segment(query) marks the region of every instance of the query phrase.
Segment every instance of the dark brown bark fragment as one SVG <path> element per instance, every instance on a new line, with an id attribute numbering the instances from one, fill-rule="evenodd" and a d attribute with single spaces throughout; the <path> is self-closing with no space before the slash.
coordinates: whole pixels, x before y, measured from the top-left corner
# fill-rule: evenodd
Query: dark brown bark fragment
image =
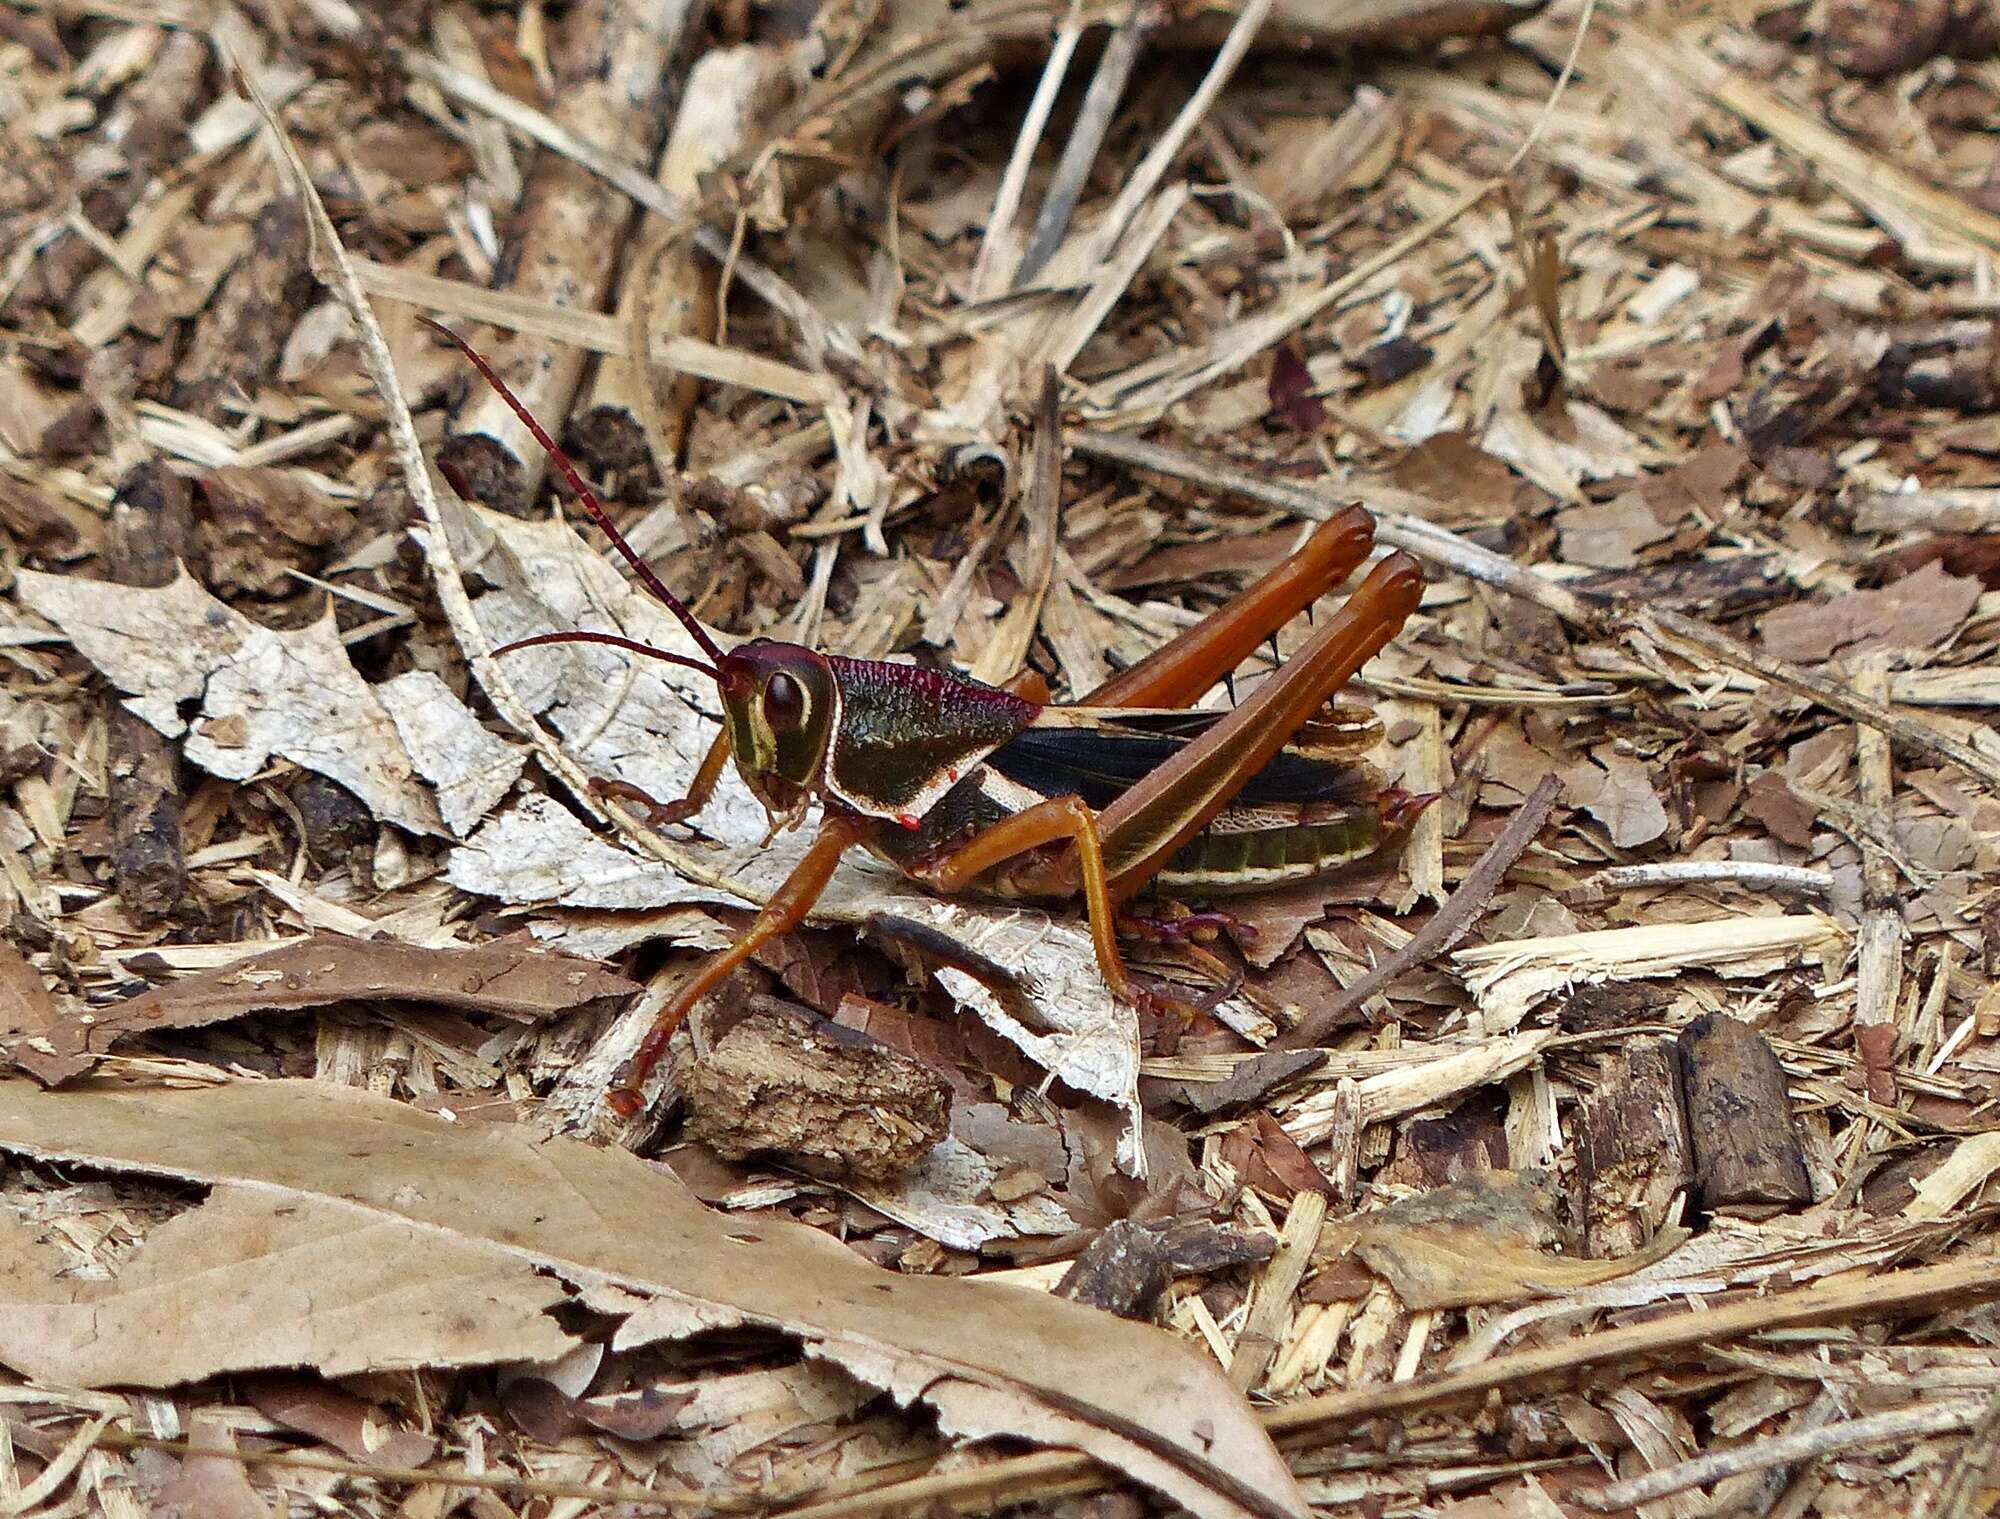
<path id="1" fill-rule="evenodd" d="M 811 1024 L 779 1011 L 754 1011 L 732 1027 L 682 1070 L 680 1086 L 688 1108 L 688 1133 L 728 1159 L 767 1153 L 815 1174 L 863 1179 L 888 1178 L 913 1167 L 944 1137 L 948 1127 L 948 1085 L 938 1073 L 883 1044 L 830 1023 Z"/>
<path id="2" fill-rule="evenodd" d="M 1725 1015 L 1711 1014 L 1692 1021 L 1678 1038 L 1678 1053 L 1698 1186 L 1705 1207 L 1734 1209 L 1782 1207 L 1810 1202 L 1812 1194 L 1800 1143 L 1794 1128 L 1783 1073 L 1775 1053 L 1754 1029 Z"/>
<path id="3" fill-rule="evenodd" d="M 314 282 L 307 262 L 309 239 L 305 210 L 295 197 L 274 199 L 255 219 L 251 252 L 232 270 L 197 323 L 193 339 L 178 371 L 184 378 L 172 389 L 171 404 L 215 421 L 220 418 L 223 403 L 232 396 L 251 394 L 277 363 L 286 340 L 311 297 Z"/>
<path id="4" fill-rule="evenodd" d="M 1604 1082 L 1584 1104 L 1580 1120 L 1579 1211 L 1585 1229 L 1587 1254 L 1597 1258 L 1616 1258 L 1637 1252 L 1650 1241 L 1666 1218 L 1674 1196 L 1689 1187 L 1694 1177 L 1678 1064 L 1662 1041 L 1648 1040 L 1618 1052 L 1608 1059 Z"/>
<path id="5" fill-rule="evenodd" d="M 1223 1228 L 1207 1221 L 1182 1219 L 1142 1222 L 1119 1220 L 1106 1227 L 1081 1253 L 1055 1289 L 1060 1296 L 1125 1317 L 1145 1318 L 1172 1281 L 1181 1276 L 1203 1275 L 1268 1259 L 1276 1247 L 1272 1237 Z"/>
<path id="6" fill-rule="evenodd" d="M 127 709 L 114 694 L 107 698 L 107 759 L 113 839 L 112 864 L 121 900 L 137 923 L 156 923 L 173 915 L 187 897 L 188 883 L 182 840 L 177 746 Z M 148 461 L 127 474 L 114 501 L 104 557 L 107 579 L 123 585 L 157 587 L 172 582 L 194 533 L 189 486 L 160 461 Z"/>

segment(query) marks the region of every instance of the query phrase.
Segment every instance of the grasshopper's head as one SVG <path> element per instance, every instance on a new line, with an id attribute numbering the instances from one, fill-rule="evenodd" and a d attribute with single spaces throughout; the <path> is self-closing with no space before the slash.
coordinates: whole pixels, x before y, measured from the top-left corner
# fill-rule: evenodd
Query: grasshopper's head
<path id="1" fill-rule="evenodd" d="M 779 826 L 798 817 L 818 785 L 839 712 L 839 692 L 826 657 L 799 645 L 756 638 L 738 646 L 717 661 L 718 682 L 731 749 L 740 775 Z"/>

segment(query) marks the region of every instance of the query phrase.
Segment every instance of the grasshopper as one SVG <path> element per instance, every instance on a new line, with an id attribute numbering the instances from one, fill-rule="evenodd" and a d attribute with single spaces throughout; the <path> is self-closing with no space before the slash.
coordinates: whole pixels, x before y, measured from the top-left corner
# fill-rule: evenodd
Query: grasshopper
<path id="1" fill-rule="evenodd" d="M 1371 553 L 1374 518 L 1356 506 L 1320 525 L 1294 555 L 1203 621 L 1074 704 L 1055 705 L 1032 670 L 1001 688 L 916 665 L 845 657 L 763 637 L 724 650 L 624 539 L 570 461 L 479 353 L 446 327 L 426 321 L 465 356 L 511 407 L 642 585 L 684 625 L 706 662 L 605 633 L 568 630 L 518 640 L 495 653 L 563 642 L 594 642 L 691 668 L 716 683 L 725 718 L 684 799 L 649 806 L 656 826 L 686 820 L 701 811 L 730 761 L 778 830 L 799 825 L 812 802 L 821 805 L 820 828 L 798 865 L 733 945 L 712 955 L 662 1009 L 624 1074 L 626 1109 L 684 1017 L 762 945 L 804 922 L 844 854 L 859 845 L 934 892 L 1053 902 L 1083 898 L 1098 968 L 1114 995 L 1141 1007 L 1162 1001 L 1128 972 L 1117 942 L 1120 906 L 1147 889 L 1208 898 L 1310 879 L 1373 854 L 1430 800 L 1387 791 L 1358 756 L 1381 735 L 1369 714 L 1334 702 L 1335 693 L 1415 611 L 1424 583 L 1418 562 L 1402 551 L 1380 560 L 1338 612 L 1242 703 L 1222 713 L 1189 707 L 1284 624 L 1350 575 Z"/>

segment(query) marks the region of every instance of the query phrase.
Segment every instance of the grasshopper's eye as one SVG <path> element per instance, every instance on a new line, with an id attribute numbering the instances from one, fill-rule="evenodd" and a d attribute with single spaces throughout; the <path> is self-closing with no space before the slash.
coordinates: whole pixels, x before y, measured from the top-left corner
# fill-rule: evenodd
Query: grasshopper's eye
<path id="1" fill-rule="evenodd" d="M 785 671 L 778 671 L 771 676 L 763 691 L 762 708 L 765 721 L 774 736 L 789 734 L 798 730 L 804 722 L 806 703 L 805 693 L 797 680 Z"/>

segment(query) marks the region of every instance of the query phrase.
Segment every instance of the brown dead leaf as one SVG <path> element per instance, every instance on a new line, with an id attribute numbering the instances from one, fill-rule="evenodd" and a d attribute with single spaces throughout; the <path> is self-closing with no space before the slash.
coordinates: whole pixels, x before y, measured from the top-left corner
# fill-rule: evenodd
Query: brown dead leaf
<path id="1" fill-rule="evenodd" d="M 220 1189 L 191 1219 L 231 1206 L 261 1210 L 264 1237 L 298 1228 L 330 1251 L 397 1266 L 399 1290 L 412 1272 L 440 1269 L 508 1286 L 506 1334 L 478 1321 L 447 1337 L 468 1314 L 462 1285 L 439 1322 L 372 1300 L 373 1315 L 319 1313 L 317 1294 L 300 1294 L 295 1271 L 260 1271 L 244 1286 L 282 1295 L 282 1303 L 245 1313 L 237 1296 L 206 1291 L 190 1304 L 180 1283 L 165 1280 L 127 1335 L 88 1333 L 107 1309 L 74 1308 L 78 1284 L 57 1289 L 45 1263 L 19 1251 L 0 1287 L 20 1302 L 54 1303 L 56 1313 L 0 1314 L 0 1357 L 58 1381 L 136 1371 L 153 1386 L 234 1357 L 260 1363 L 282 1342 L 295 1363 L 426 1364 L 421 1334 L 445 1336 L 446 1361 L 496 1352 L 495 1339 L 524 1340 L 539 1322 L 540 1343 L 509 1348 L 506 1359 L 552 1359 L 571 1343 L 538 1308 L 563 1295 L 557 1277 L 625 1321 L 615 1343 L 626 1348 L 738 1323 L 787 1331 L 854 1376 L 933 1405 L 946 1432 L 960 1438 L 1013 1437 L 1081 1448 L 1209 1519 L 1302 1519 L 1307 1510 L 1293 1478 L 1248 1407 L 1211 1362 L 1166 1334 L 1029 1291 L 878 1271 L 833 1238 L 787 1220 L 736 1220 L 708 1211 L 673 1176 L 629 1154 L 494 1124 L 470 1130 L 369 1093 L 300 1081 L 245 1082 L 212 1089 L 48 1092 L 19 1081 L 0 1083 L 0 1148 L 49 1159 L 186 1179 Z M 183 1314 L 226 1305 L 229 1321 L 193 1335 Z M 244 1231 L 236 1226 L 219 1235 L 242 1258 Z M 138 1297 L 124 1280 L 110 1285 L 114 1304 Z"/>
<path id="2" fill-rule="evenodd" d="M 1632 568 L 1638 563 L 1638 550 L 1665 538 L 1669 531 L 1637 492 L 1628 492 L 1607 503 L 1581 505 L 1563 511 L 1556 520 L 1561 539 L 1562 558 L 1569 563 L 1607 569 Z"/>
<path id="3" fill-rule="evenodd" d="M 1765 650 L 1778 657 L 1808 664 L 1822 662 L 1839 654 L 1884 648 L 1924 648 L 1941 643 L 1964 624 L 1983 590 L 1979 579 L 1949 575 L 1936 563 L 1928 563 L 1914 573 L 1877 590 L 1852 592 L 1823 603 L 1800 603 L 1776 609 L 1764 618 L 1759 628 Z"/>
<path id="4" fill-rule="evenodd" d="M 87 1069 L 121 1038 L 136 1031 L 197 1027 L 259 1013 L 294 1011 L 348 1001 L 411 1002 L 532 1022 L 593 1004 L 623 999 L 637 992 L 637 985 L 596 964 L 523 944 L 500 942 L 459 949 L 432 948 L 390 941 L 366 941 L 324 934 L 144 993 L 125 1002 L 65 1018 L 23 1036 L 0 1033 L 0 1042 L 32 1073 L 53 1084 Z"/>
<path id="5" fill-rule="evenodd" d="M 1425 494 L 1452 514 L 1439 520 L 1450 522 L 1505 515 L 1515 493 L 1515 476 L 1505 463 L 1481 448 L 1468 433 L 1454 430 L 1435 434 L 1399 456 L 1390 474 L 1396 485 Z"/>
<path id="6" fill-rule="evenodd" d="M 234 1432 L 217 1417 L 197 1415 L 190 1424 L 187 1443 L 204 1453 L 184 1456 L 178 1473 L 162 1488 L 151 1510 L 153 1519 L 269 1519 L 271 1508 L 252 1486 L 243 1462 L 238 1458 Z"/>
<path id="7" fill-rule="evenodd" d="M 1313 393 L 1314 383 L 1305 363 L 1293 345 L 1285 342 L 1275 350 L 1268 388 L 1273 417 L 1301 433 L 1314 434 L 1328 421 L 1325 405 Z"/>
<path id="8" fill-rule="evenodd" d="M 1300 1191 L 1316 1191 L 1331 1198 L 1335 1191 L 1329 1179 L 1268 1111 L 1258 1111 L 1224 1135 L 1220 1153 L 1244 1182 L 1287 1203 Z"/>
<path id="9" fill-rule="evenodd" d="M 73 1386 L 167 1387 L 227 1372 L 310 1365 L 327 1375 L 554 1358 L 576 1343 L 547 1314 L 565 1296 L 560 1285 L 486 1243 L 435 1235 L 403 1219 L 346 1207 L 326 1197 L 232 1185 L 222 1182 L 205 1202 L 156 1229 L 112 1282 L 58 1278 L 32 1227 L 0 1212 L 0 1324 L 0 1360 L 28 1375 Z M 99 1144 L 115 1146 L 118 1117 L 103 1114 L 110 1125 Z M 0 1085 L 10 1097 L 31 1090 L 25 1082 Z M 273 1131 L 270 1143 L 295 1142 Z"/>
<path id="10" fill-rule="evenodd" d="M 437 1438 L 417 1430 L 397 1429 L 379 1408 L 342 1388 L 300 1377 L 245 1378 L 242 1395 L 254 1408 L 278 1424 L 331 1445 L 351 1460 L 373 1462 L 383 1466 L 417 1467 L 426 1463 L 437 1450 Z"/>
<path id="11" fill-rule="evenodd" d="M 1782 773 L 1767 769 L 1754 777 L 1747 788 L 1742 806 L 1746 815 L 1761 823 L 1773 837 L 1783 843 L 1798 847 L 1810 846 L 1817 811 L 1794 794 Z"/>
<path id="12" fill-rule="evenodd" d="M 9 941 L 0 938 L 0 1044 L 15 1062 L 50 1083 L 69 1073 L 58 1068 L 53 1056 L 39 1047 L 63 1021 L 41 975 Z"/>

